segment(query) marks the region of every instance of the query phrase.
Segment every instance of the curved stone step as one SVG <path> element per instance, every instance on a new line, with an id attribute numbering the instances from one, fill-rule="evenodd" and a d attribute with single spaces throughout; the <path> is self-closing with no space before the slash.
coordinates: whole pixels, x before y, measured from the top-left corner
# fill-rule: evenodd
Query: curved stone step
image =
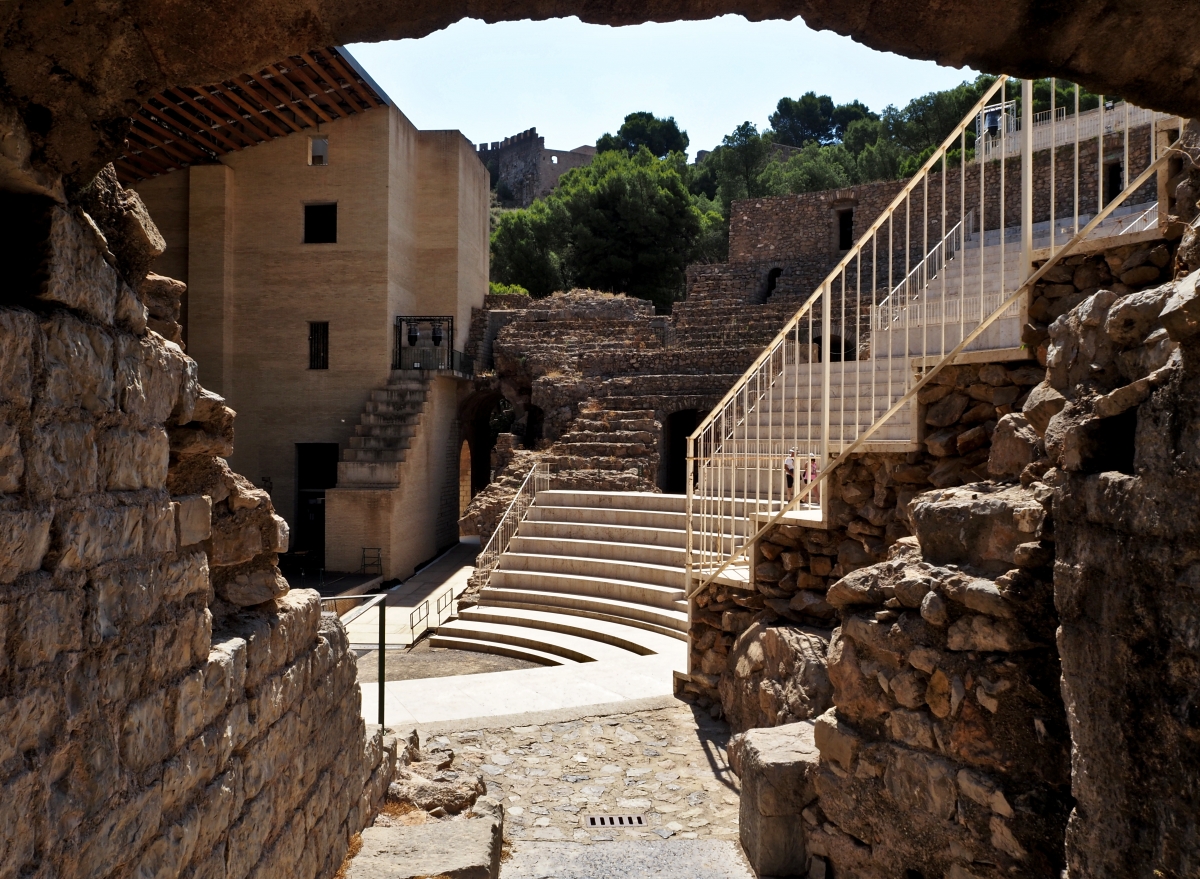
<path id="1" fill-rule="evenodd" d="M 602 597 L 526 589 L 489 586 L 480 596 L 480 605 L 531 610 L 545 610 L 593 619 L 610 620 L 683 640 L 687 638 L 688 620 L 685 602 L 680 601 L 678 609 L 669 609 Z"/>
<path id="2" fill-rule="evenodd" d="M 673 609 L 676 602 L 685 596 L 682 586 L 675 588 L 659 585 L 616 579 L 580 576 L 547 572 L 498 569 L 492 572 L 490 583 L 498 587 L 590 595 L 663 608 Z"/>
<path id="3" fill-rule="evenodd" d="M 474 639 L 435 634 L 430 636 L 429 642 L 431 647 L 486 653 L 524 660 L 546 666 L 574 664 L 574 661 L 561 656 L 534 649 Z"/>
<path id="4" fill-rule="evenodd" d="M 481 606 L 460 611 L 459 618 L 471 622 L 485 622 L 551 631 L 602 642 L 638 655 L 651 655 L 679 649 L 676 638 L 611 620 L 589 619 L 546 609 L 520 609 L 491 606 Z"/>
<path id="5" fill-rule="evenodd" d="M 561 555 L 581 558 L 636 562 L 671 567 L 683 572 L 686 561 L 686 551 L 683 545 L 674 546 L 655 543 L 650 535 L 634 532 L 635 539 L 621 541 L 586 539 L 569 539 L 562 536 L 544 537 L 523 534 L 523 527 L 510 542 L 508 552 L 530 555 Z"/>
<path id="6" fill-rule="evenodd" d="M 546 629 L 475 620 L 458 619 L 438 627 L 439 635 L 468 640 L 497 643 L 515 647 L 537 650 L 577 662 L 623 659 L 640 654 L 596 640 Z"/>
<path id="7" fill-rule="evenodd" d="M 641 562 L 558 554 L 522 553 L 509 550 L 501 556 L 497 569 L 508 571 L 531 571 L 560 574 L 581 578 L 622 580 L 683 589 L 684 568 Z"/>

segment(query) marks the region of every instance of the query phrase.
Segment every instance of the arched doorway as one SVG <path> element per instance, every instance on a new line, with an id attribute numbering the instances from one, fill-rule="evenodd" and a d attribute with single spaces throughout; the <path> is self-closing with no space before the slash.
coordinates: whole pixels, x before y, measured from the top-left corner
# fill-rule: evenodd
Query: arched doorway
<path id="1" fill-rule="evenodd" d="M 660 467 L 661 479 L 660 487 L 667 493 L 680 494 L 687 493 L 687 439 L 696 428 L 701 417 L 700 411 L 696 409 L 685 409 L 668 415 L 664 424 L 664 435 Z"/>

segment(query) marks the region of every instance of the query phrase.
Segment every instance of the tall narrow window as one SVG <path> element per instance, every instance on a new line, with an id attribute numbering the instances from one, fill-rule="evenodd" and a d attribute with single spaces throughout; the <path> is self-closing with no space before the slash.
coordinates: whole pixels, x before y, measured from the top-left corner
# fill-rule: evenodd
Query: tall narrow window
<path id="1" fill-rule="evenodd" d="M 839 250 L 845 251 L 851 249 L 854 243 L 853 226 L 853 217 L 854 213 L 853 209 L 846 209 L 838 212 L 838 220 L 839 226 L 838 230 L 839 246 Z"/>
<path id="2" fill-rule="evenodd" d="M 309 137 L 309 165 L 317 166 L 328 164 L 328 138 L 321 136 Z"/>
<path id="3" fill-rule="evenodd" d="M 337 243 L 337 203 L 331 204 L 312 204 L 304 206 L 304 243 Z"/>
<path id="4" fill-rule="evenodd" d="M 309 322 L 309 369 L 318 370 L 328 369 L 329 356 L 329 322 Z"/>

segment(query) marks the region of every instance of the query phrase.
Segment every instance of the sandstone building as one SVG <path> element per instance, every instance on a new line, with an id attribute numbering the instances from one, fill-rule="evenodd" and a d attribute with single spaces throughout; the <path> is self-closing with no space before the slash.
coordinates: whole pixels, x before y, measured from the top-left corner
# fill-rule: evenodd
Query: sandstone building
<path id="1" fill-rule="evenodd" d="M 380 548 L 385 577 L 404 576 L 457 538 L 457 399 L 471 366 L 461 356 L 472 306 L 481 305 L 487 282 L 487 174 L 468 142 L 457 131 L 418 131 L 343 48 L 328 48 L 235 81 L 194 89 L 174 89 L 148 101 L 135 120 L 128 151 L 116 164 L 158 220 L 168 247 L 153 269 L 187 284 L 181 338 L 200 366 L 201 380 L 242 413 L 232 465 L 267 490 L 292 527 L 294 550 L 332 570 L 359 570 L 363 547 Z M 283 105 L 281 96 L 312 93 L 317 96 Z"/>
<path id="2" fill-rule="evenodd" d="M 493 186 L 501 203 L 507 206 L 528 207 L 534 199 L 547 195 L 557 184 L 560 177 L 570 169 L 589 165 L 596 153 L 595 146 L 584 145 L 569 151 L 546 149 L 544 137 L 538 135 L 535 127 L 500 141 L 478 145 L 478 155 L 491 174 Z"/>

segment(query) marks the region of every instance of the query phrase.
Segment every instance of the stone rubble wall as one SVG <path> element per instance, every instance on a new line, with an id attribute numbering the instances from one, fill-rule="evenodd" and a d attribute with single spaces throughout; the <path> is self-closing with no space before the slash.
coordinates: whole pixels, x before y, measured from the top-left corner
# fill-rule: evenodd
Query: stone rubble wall
<path id="1" fill-rule="evenodd" d="M 43 200 L 31 225 L 39 268 L 8 289 L 0 312 L 0 743 L 0 876 L 327 877 L 339 866 L 350 836 L 370 820 L 392 777 L 396 745 L 363 727 L 355 662 L 339 622 L 322 619 L 317 593 L 289 590 L 275 563 L 289 536 L 266 494 L 229 470 L 222 457 L 232 451 L 234 412 L 196 381 L 196 364 L 176 345 L 180 283 L 144 273 L 161 238 L 137 198 L 107 174 L 78 198 L 97 214 Z"/>

